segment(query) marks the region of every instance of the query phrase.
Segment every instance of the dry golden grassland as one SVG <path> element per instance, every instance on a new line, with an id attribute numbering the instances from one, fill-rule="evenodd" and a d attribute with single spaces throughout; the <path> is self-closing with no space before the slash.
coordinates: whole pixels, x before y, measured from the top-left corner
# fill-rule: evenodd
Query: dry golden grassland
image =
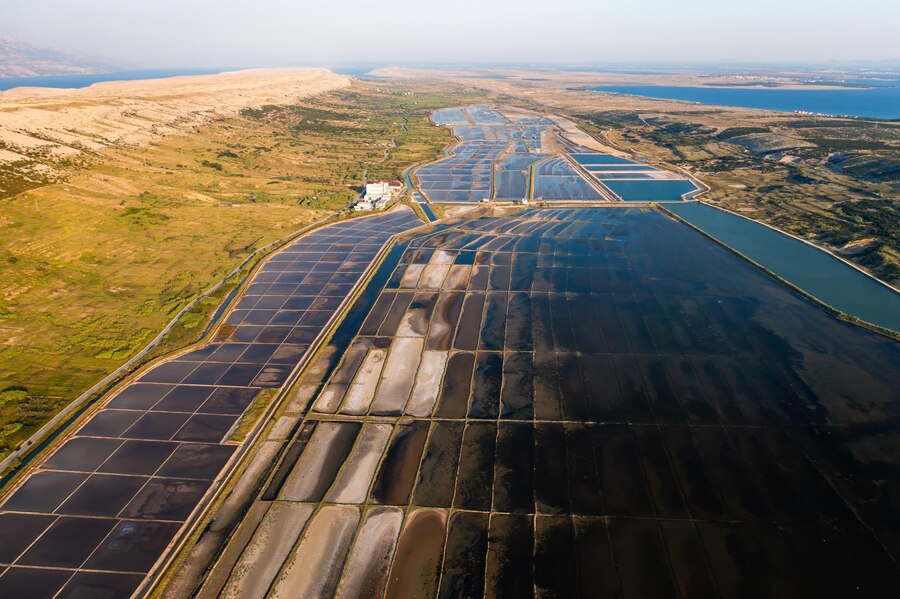
<path id="1" fill-rule="evenodd" d="M 0 456 L 8 452 L 66 404 L 142 348 L 187 303 L 234 268 L 251 252 L 345 206 L 355 197 L 367 168 L 371 177 L 399 177 L 406 165 L 435 158 L 451 139 L 448 130 L 432 126 L 428 119 L 431 109 L 465 100 L 460 96 L 415 93 L 405 84 L 355 82 L 351 87 L 284 105 L 268 105 L 201 125 L 195 132 L 165 136 L 145 146 L 120 148 L 89 156 L 86 165 L 70 168 L 62 182 L 45 185 L 0 201 Z M 169 348 L 194 340 L 224 294 L 216 295 L 184 318 L 169 340 Z"/>

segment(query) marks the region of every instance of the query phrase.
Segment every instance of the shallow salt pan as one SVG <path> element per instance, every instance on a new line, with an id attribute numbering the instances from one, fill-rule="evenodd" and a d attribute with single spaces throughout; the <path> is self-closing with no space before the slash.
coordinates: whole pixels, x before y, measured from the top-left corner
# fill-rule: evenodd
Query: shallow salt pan
<path id="1" fill-rule="evenodd" d="M 340 476 L 328 496 L 327 501 L 335 503 L 364 503 L 368 495 L 370 484 L 391 434 L 393 426 L 388 424 L 370 424 L 363 429 L 356 447 L 342 469 Z"/>
<path id="2" fill-rule="evenodd" d="M 445 290 L 465 290 L 472 269 L 472 265 L 452 265 L 442 287 Z"/>
<path id="3" fill-rule="evenodd" d="M 332 422 L 319 422 L 310 440 L 279 494 L 279 499 L 290 501 L 317 501 L 321 498 L 316 496 L 325 465 L 338 451 L 347 424 Z"/>
<path id="4" fill-rule="evenodd" d="M 222 591 L 222 597 L 230 598 L 247 597 L 264 597 L 313 511 L 315 506 L 307 504 L 275 503 L 266 514 L 234 569 L 228 584 Z"/>
<path id="5" fill-rule="evenodd" d="M 340 404 L 342 399 L 348 391 L 349 385 L 345 383 L 341 383 L 331 382 L 320 394 L 314 403 L 313 410 L 320 413 L 334 413 Z"/>
<path id="6" fill-rule="evenodd" d="M 361 526 L 352 552 L 344 569 L 344 574 L 337 594 L 337 598 L 379 597 L 383 595 L 387 582 L 388 574 L 403 519 L 403 511 L 399 508 L 374 508 L 368 512 Z"/>
<path id="7" fill-rule="evenodd" d="M 441 249 L 435 251 L 430 260 L 430 264 L 452 264 L 456 261 L 457 252 L 452 252 L 445 250 L 439 250 Z"/>
<path id="8" fill-rule="evenodd" d="M 396 336 L 401 337 L 424 337 L 428 327 L 427 317 L 425 308 L 418 307 L 408 309 L 406 313 L 403 317 L 397 331 Z"/>
<path id="9" fill-rule="evenodd" d="M 463 293 L 441 293 L 437 300 L 427 336 L 427 348 L 437 350 L 449 349 L 463 299 Z"/>
<path id="10" fill-rule="evenodd" d="M 428 335 L 428 347 L 440 347 L 439 340 L 446 340 L 447 346 L 449 346 L 449 338 L 452 332 L 449 323 L 447 323 L 445 319 L 439 318 L 434 318 L 430 327 Z"/>
<path id="11" fill-rule="evenodd" d="M 313 517 L 306 534 L 283 571 L 270 596 L 274 598 L 302 598 L 307 599 L 331 597 L 334 593 L 345 557 L 347 553 L 359 520 L 359 512 L 357 508 L 348 506 L 328 506 L 323 508 Z"/>
<path id="12" fill-rule="evenodd" d="M 370 340 L 357 340 L 347 351 L 344 358 L 332 377 L 329 383 L 316 400 L 313 408 L 315 412 L 332 414 L 337 411 L 357 371 L 367 354 L 367 349 L 372 346 Z"/>
<path id="13" fill-rule="evenodd" d="M 445 351 L 424 351 L 415 382 L 415 386 L 406 413 L 411 416 L 426 417 L 431 415 L 440 390 L 442 378 L 449 352 Z"/>
<path id="14" fill-rule="evenodd" d="M 389 586 L 385 593 L 386 599 L 400 599 L 410 597 L 433 597 L 437 594 L 443 548 L 447 523 L 447 514 L 446 510 L 428 509 L 419 509 L 412 512 L 407 519 L 396 552 L 390 575 Z"/>
<path id="15" fill-rule="evenodd" d="M 424 339 L 418 338 L 398 338 L 393 343 L 382 373 L 381 381 L 371 408 L 371 413 L 388 414 L 400 414 L 405 406 L 413 386 L 424 344 Z"/>
<path id="16" fill-rule="evenodd" d="M 421 289 L 440 289 L 451 268 L 451 264 L 428 264 L 424 269 L 418 287 Z"/>
<path id="17" fill-rule="evenodd" d="M 425 264 L 409 264 L 401 280 L 400 287 L 409 289 L 416 288 L 420 276 L 425 268 Z"/>
<path id="18" fill-rule="evenodd" d="M 347 392 L 341 412 L 343 414 L 358 415 L 365 414 L 368 410 L 374 396 L 384 365 L 387 351 L 382 349 L 372 349 L 368 353 L 353 383 Z"/>

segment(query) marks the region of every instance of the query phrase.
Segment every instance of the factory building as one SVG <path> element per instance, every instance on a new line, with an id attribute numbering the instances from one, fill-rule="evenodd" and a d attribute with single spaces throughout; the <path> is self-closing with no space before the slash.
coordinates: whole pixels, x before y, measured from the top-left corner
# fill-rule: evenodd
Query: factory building
<path id="1" fill-rule="evenodd" d="M 390 201 L 397 198 L 400 194 L 403 188 L 403 184 L 399 181 L 395 180 L 380 180 L 367 183 L 365 189 L 365 196 L 353 205 L 353 211 L 364 211 L 381 210 L 385 209 Z"/>

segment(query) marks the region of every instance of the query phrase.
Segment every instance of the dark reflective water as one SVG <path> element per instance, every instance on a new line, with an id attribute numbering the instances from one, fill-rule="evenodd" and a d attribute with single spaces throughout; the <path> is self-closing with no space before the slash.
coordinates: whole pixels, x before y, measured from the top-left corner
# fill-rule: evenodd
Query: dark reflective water
<path id="1" fill-rule="evenodd" d="M 825 252 L 759 224 L 700 203 L 666 206 L 674 213 L 729 246 L 735 249 L 828 305 L 873 324 L 900 332 L 900 294 Z"/>
<path id="2" fill-rule="evenodd" d="M 378 417 L 376 408 L 314 415 L 346 422 L 375 417 L 392 428 L 391 439 L 374 458 L 371 492 L 365 503 L 406 507 L 397 549 L 381 581 L 395 597 L 414 588 L 429 596 L 510 594 L 516 596 L 841 596 L 892 597 L 900 579 L 895 559 L 900 549 L 894 498 L 900 485 L 900 460 L 894 450 L 900 436 L 900 343 L 838 320 L 684 224 L 648 208 L 534 210 L 476 219 L 412 241 L 398 267 L 397 288 L 384 290 L 352 347 L 386 351 L 385 365 L 394 364 L 391 353 L 421 339 L 421 356 L 403 352 L 404 363 L 375 372 L 381 385 L 418 370 L 408 406 L 418 401 L 416 411 Z M 357 353 L 348 350 L 330 385 L 362 385 Z M 437 286 L 435 272 L 444 267 L 464 269 Z"/>

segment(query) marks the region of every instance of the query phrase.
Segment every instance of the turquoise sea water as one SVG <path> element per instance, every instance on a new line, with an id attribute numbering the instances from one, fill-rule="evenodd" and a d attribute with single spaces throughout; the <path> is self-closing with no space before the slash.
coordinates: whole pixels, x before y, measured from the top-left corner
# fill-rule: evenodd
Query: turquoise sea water
<path id="1" fill-rule="evenodd" d="M 843 312 L 857 317 L 867 322 L 900 332 L 900 294 L 827 253 L 762 225 L 700 203 L 666 204 L 670 211 L 825 303 Z"/>
<path id="2" fill-rule="evenodd" d="M 871 88 L 821 89 L 733 88 L 640 85 L 626 86 L 603 86 L 591 88 L 591 90 L 666 99 L 688 101 L 709 104 L 791 112 L 799 110 L 817 113 L 885 119 L 900 119 L 900 77 L 891 79 L 875 81 L 861 80 L 855 83 L 872 84 Z"/>

